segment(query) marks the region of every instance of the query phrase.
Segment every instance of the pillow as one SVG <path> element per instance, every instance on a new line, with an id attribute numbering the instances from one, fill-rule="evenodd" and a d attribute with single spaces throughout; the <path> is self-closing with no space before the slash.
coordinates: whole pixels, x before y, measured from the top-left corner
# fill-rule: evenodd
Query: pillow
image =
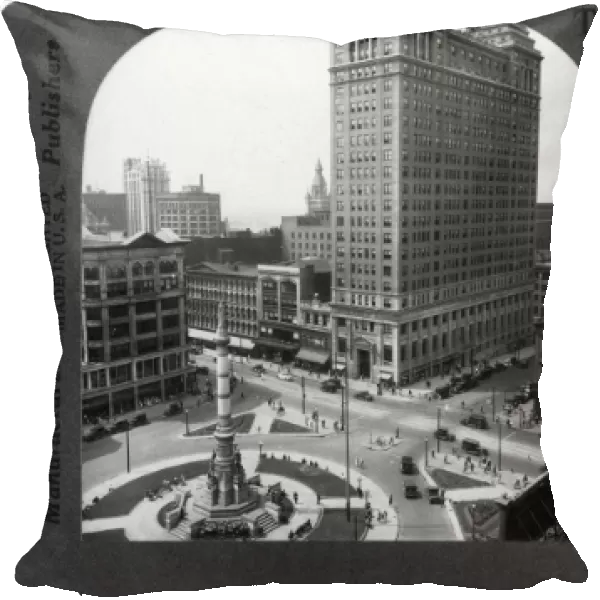
<path id="1" fill-rule="evenodd" d="M 548 474 L 539 446 L 543 289 L 533 282 L 534 270 L 548 281 L 552 176 L 542 172 L 543 99 L 544 82 L 555 60 L 571 60 L 569 74 L 554 90 L 572 84 L 596 7 L 584 6 L 520 23 L 360 40 L 338 47 L 314 40 L 233 39 L 84 19 L 14 2 L 2 11 L 28 77 L 31 125 L 40 171 L 40 187 L 63 351 L 57 377 L 48 511 L 41 538 L 16 567 L 22 585 L 47 585 L 99 595 L 277 582 L 437 583 L 494 589 L 527 587 L 550 578 L 584 582 L 587 570 L 556 519 Z M 299 46 L 316 66 L 289 77 L 289 64 Z M 270 68 L 230 72 L 225 65 L 254 56 Z M 306 197 L 288 200 L 300 178 L 306 176 Z M 189 59 L 193 47 L 205 49 L 203 63 Z M 469 251 L 479 253 L 464 277 Z M 178 57 L 164 70 L 164 51 Z M 312 143 L 321 157 L 305 158 Z M 281 197 L 298 206 L 276 207 Z"/>

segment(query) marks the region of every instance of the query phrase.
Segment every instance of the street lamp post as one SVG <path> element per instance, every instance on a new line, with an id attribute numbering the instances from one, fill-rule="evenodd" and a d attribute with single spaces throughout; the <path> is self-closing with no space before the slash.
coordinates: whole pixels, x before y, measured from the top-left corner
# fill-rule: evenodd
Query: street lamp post
<path id="1" fill-rule="evenodd" d="M 262 452 L 263 444 L 261 440 L 259 443 L 259 460 L 262 456 Z"/>
<path id="2" fill-rule="evenodd" d="M 471 511 L 472 527 L 472 538 L 474 541 L 476 536 L 475 533 L 475 526 L 476 528 L 475 521 L 475 516 L 476 506 L 477 505 L 473 504 L 470 507 Z"/>
<path id="3" fill-rule="evenodd" d="M 305 391 L 305 380 L 304 376 L 301 376 L 301 380 L 302 400 L 302 414 L 304 415 L 306 411 L 305 402 L 306 398 Z"/>
<path id="4" fill-rule="evenodd" d="M 341 387 L 341 416 L 340 420 L 341 426 L 342 431 L 344 431 L 345 417 L 344 411 L 345 403 L 345 391 L 343 387 Z"/>
<path id="5" fill-rule="evenodd" d="M 126 457 L 127 469 L 127 473 L 130 473 L 130 437 L 129 425 L 128 424 L 126 431 L 125 429 L 126 437 Z"/>
<path id="6" fill-rule="evenodd" d="M 496 417 L 495 402 L 495 388 L 492 388 L 492 419 L 494 422 Z"/>
<path id="7" fill-rule="evenodd" d="M 189 412 L 186 408 L 185 413 L 185 422 L 186 432 L 186 436 L 189 436 Z"/>
<path id="8" fill-rule="evenodd" d="M 346 457 L 346 514 L 348 523 L 351 522 L 350 488 L 350 454 L 349 425 L 350 416 L 349 412 L 350 396 L 348 365 L 350 364 L 348 355 L 346 361 L 347 367 L 345 371 L 345 416 L 344 423 L 345 427 Z"/>
<path id="9" fill-rule="evenodd" d="M 425 441 L 425 467 L 428 467 L 428 438 L 425 438 L 424 443 Z"/>
<path id="10" fill-rule="evenodd" d="M 436 432 L 437 446 L 437 451 L 439 454 L 440 450 L 440 442 L 439 431 L 441 424 L 441 408 L 439 405 L 437 408 L 437 428 Z"/>
<path id="11" fill-rule="evenodd" d="M 502 440 L 502 424 L 500 418 L 498 421 L 498 474 L 501 470 L 502 450 L 501 444 Z"/>

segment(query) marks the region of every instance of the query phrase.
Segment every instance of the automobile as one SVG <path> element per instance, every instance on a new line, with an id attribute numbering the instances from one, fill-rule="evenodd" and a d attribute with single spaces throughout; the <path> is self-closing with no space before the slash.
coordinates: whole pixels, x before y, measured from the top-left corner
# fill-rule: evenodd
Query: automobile
<path id="1" fill-rule="evenodd" d="M 494 371 L 494 369 L 489 365 L 485 365 L 481 370 L 479 375 L 480 379 L 486 379 L 490 378 Z"/>
<path id="2" fill-rule="evenodd" d="M 126 419 L 121 419 L 116 421 L 107 427 L 108 434 L 113 434 L 125 431 L 129 428 L 129 421 Z"/>
<path id="3" fill-rule="evenodd" d="M 438 428 L 434 433 L 434 438 L 439 440 L 444 441 L 452 442 L 456 440 L 456 436 L 453 434 L 451 434 L 447 428 Z"/>
<path id="4" fill-rule="evenodd" d="M 446 399 L 450 397 L 451 385 L 447 384 L 434 389 L 435 393 L 439 395 L 440 399 Z"/>
<path id="5" fill-rule="evenodd" d="M 511 400 L 507 400 L 503 405 L 503 411 L 508 412 L 506 413 L 510 414 L 518 407 L 518 403 L 514 402 Z"/>
<path id="6" fill-rule="evenodd" d="M 444 504 L 444 496 L 443 492 L 440 488 L 436 487 L 427 487 L 427 493 L 428 499 L 430 504 Z"/>
<path id="7" fill-rule="evenodd" d="M 260 375 L 266 372 L 266 371 L 265 367 L 261 364 L 257 364 L 252 367 L 251 371 L 256 374 Z"/>
<path id="8" fill-rule="evenodd" d="M 462 382 L 462 377 L 458 375 L 455 375 L 450 378 L 450 385 L 453 386 L 458 384 Z"/>
<path id="9" fill-rule="evenodd" d="M 477 387 L 478 383 L 477 379 L 473 378 L 469 378 L 464 381 L 462 385 L 462 390 L 460 391 L 467 391 L 476 387 Z"/>
<path id="10" fill-rule="evenodd" d="M 461 381 L 450 385 L 450 394 L 454 395 L 460 393 L 464 390 L 465 386 L 465 384 Z"/>
<path id="11" fill-rule="evenodd" d="M 131 427 L 143 426 L 144 425 L 149 424 L 149 421 L 147 416 L 146 413 L 139 413 L 132 418 L 130 422 Z"/>
<path id="12" fill-rule="evenodd" d="M 102 438 L 108 435 L 108 431 L 104 425 L 98 424 L 93 427 L 88 431 L 84 434 L 82 438 L 84 442 L 91 442 Z"/>
<path id="13" fill-rule="evenodd" d="M 410 499 L 417 499 L 421 497 L 421 492 L 418 487 L 418 486 L 412 483 L 405 483 L 404 488 L 404 494 L 405 498 Z"/>
<path id="14" fill-rule="evenodd" d="M 529 394 L 528 394 L 524 392 L 520 391 L 516 393 L 512 399 L 513 402 L 517 404 L 522 404 L 528 401 L 529 399 Z"/>
<path id="15" fill-rule="evenodd" d="M 279 372 L 277 376 L 279 380 L 287 381 L 289 382 L 294 380 L 294 378 L 291 373 L 287 372 Z"/>
<path id="16" fill-rule="evenodd" d="M 416 465 L 413 458 L 410 456 L 403 456 L 401 460 L 401 470 L 402 474 L 411 475 L 415 473 L 416 469 Z"/>
<path id="17" fill-rule="evenodd" d="M 472 439 L 467 438 L 462 441 L 461 446 L 462 450 L 469 454 L 477 456 L 488 456 L 488 451 L 481 446 L 480 442 Z"/>
<path id="18" fill-rule="evenodd" d="M 183 412 L 183 408 L 180 402 L 171 402 L 167 408 L 164 412 L 164 416 L 168 417 L 177 415 L 182 413 Z"/>
<path id="19" fill-rule="evenodd" d="M 487 419 L 485 415 L 479 414 L 472 414 L 467 417 L 460 420 L 461 425 L 477 429 L 489 429 L 489 424 Z"/>
<path id="20" fill-rule="evenodd" d="M 494 371 L 503 371 L 507 369 L 509 365 L 505 364 L 505 362 L 499 361 L 497 361 L 493 366 Z"/>
<path id="21" fill-rule="evenodd" d="M 368 402 L 373 402 L 374 398 L 373 395 L 366 391 L 361 391 L 356 393 L 354 396 L 357 399 L 362 400 Z"/>
<path id="22" fill-rule="evenodd" d="M 209 374 L 209 368 L 206 366 L 198 366 L 196 370 L 197 374 L 204 376 L 208 376 Z"/>
<path id="23" fill-rule="evenodd" d="M 330 393 L 334 393 L 341 389 L 341 383 L 339 379 L 332 378 L 325 381 L 321 384 L 320 389 L 322 391 Z"/>

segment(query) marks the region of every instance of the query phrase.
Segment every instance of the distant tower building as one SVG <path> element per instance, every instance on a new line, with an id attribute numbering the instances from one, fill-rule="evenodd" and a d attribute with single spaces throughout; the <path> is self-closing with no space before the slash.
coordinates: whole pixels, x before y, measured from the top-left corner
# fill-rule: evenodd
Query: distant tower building
<path id="1" fill-rule="evenodd" d="M 315 169 L 315 173 L 312 184 L 306 195 L 307 214 L 313 216 L 319 216 L 330 211 L 330 196 L 328 190 L 326 181 L 323 175 L 323 167 L 319 158 Z"/>
<path id="2" fill-rule="evenodd" d="M 305 215 L 299 216 L 283 216 L 281 225 L 283 254 L 285 259 L 293 261 L 309 257 L 314 258 L 319 257 L 327 260 L 331 263 L 333 256 L 333 250 L 330 217 L 331 212 L 330 197 L 326 181 L 323 175 L 323 168 L 320 160 L 318 160 L 312 184 L 305 197 L 307 211 Z"/>
<path id="3" fill-rule="evenodd" d="M 157 215 L 156 199 L 157 195 L 168 193 L 170 188 L 170 179 L 166 165 L 158 160 L 149 158 L 145 160 L 128 158 L 124 162 L 124 190 L 126 195 L 127 229 L 128 235 L 133 235 L 141 231 L 154 232 L 160 228 Z"/>

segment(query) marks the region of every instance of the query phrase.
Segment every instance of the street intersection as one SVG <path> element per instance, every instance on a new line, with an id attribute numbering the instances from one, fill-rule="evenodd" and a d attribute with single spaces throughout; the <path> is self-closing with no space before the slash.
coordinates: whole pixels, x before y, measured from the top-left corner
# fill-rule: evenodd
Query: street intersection
<path id="1" fill-rule="evenodd" d="M 437 450 L 437 443 L 432 436 L 439 423 L 456 435 L 457 442 L 440 442 L 440 453 L 449 455 L 460 446 L 460 441 L 465 438 L 475 439 L 489 451 L 489 459 L 498 465 L 498 450 L 500 444 L 502 469 L 535 477 L 544 462 L 539 445 L 539 435 L 504 427 L 498 436 L 498 426 L 493 423 L 490 430 L 476 430 L 460 425 L 460 421 L 470 410 L 490 412 L 489 390 L 477 389 L 446 401 L 419 400 L 387 395 L 369 403 L 354 398 L 351 390 L 349 428 L 351 465 L 362 462 L 365 475 L 391 497 L 391 507 L 398 516 L 398 540 L 455 540 L 456 535 L 447 511 L 425 501 L 416 501 L 404 498 L 404 482 L 409 479 L 425 489 L 427 482 L 421 475 L 407 477 L 400 473 L 401 458 L 408 455 L 422 462 L 426 451 Z M 133 469 L 179 457 L 210 452 L 214 444 L 212 437 L 184 437 L 186 416 L 180 415 L 170 418 L 163 418 L 164 404 L 145 409 L 151 423 L 130 432 L 130 458 Z M 345 461 L 345 434 L 334 432 L 331 425 L 315 434 L 297 435 L 271 434 L 267 431 L 238 434 L 236 441 L 242 453 L 255 452 L 260 444 L 266 454 L 286 452 L 316 456 L 341 466 L 339 475 L 343 476 Z M 303 404 L 300 377 L 294 376 L 293 382 L 279 379 L 276 372 L 268 371 L 262 378 L 251 372 L 252 364 L 235 363 L 235 373 L 239 381 L 244 379 L 232 395 L 233 412 L 237 414 L 262 410 L 270 399 L 281 401 L 286 411 L 301 414 Z M 121 475 L 126 465 L 124 432 L 82 446 L 83 493 Z M 320 391 L 320 380 L 305 375 L 305 414 L 310 415 L 315 409 L 329 424 L 341 418 L 341 393 L 331 394 Z M 216 404 L 189 397 L 184 400 L 189 428 L 193 429 L 214 422 L 216 415 Z M 385 451 L 377 452 L 371 450 L 373 439 L 379 436 L 397 438 L 397 443 Z M 210 366 L 209 378 L 214 381 L 214 365 L 211 359 L 200 357 L 198 364 Z"/>

